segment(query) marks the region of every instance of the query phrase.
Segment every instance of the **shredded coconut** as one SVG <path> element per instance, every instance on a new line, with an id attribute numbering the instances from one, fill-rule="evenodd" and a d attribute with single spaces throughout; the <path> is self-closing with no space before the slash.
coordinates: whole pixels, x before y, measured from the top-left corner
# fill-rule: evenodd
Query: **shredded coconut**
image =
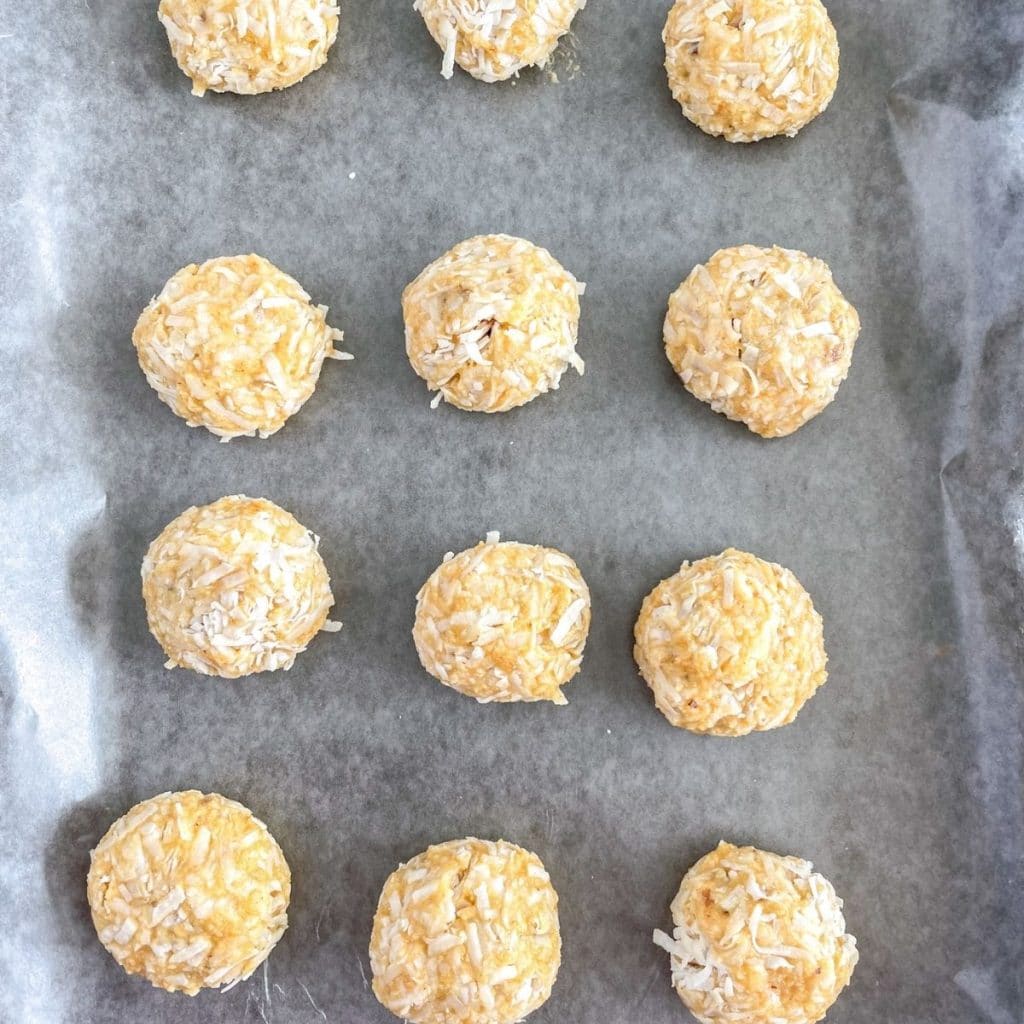
<path id="1" fill-rule="evenodd" d="M 708 134 L 725 137 L 729 142 L 750 142 L 781 134 L 792 136 L 826 109 L 835 91 L 839 73 L 839 50 L 835 30 L 821 0 L 677 0 L 668 17 L 663 34 L 666 51 L 666 67 L 671 90 L 687 118 Z"/>
<path id="2" fill-rule="evenodd" d="M 374 992 L 385 1007 L 413 1024 L 475 1024 L 519 1021 L 548 1000 L 560 963 L 560 938 L 557 911 L 557 895 L 538 856 L 506 842 L 490 842 L 470 838 L 433 846 L 396 870 L 385 883 L 374 920 L 370 948 Z"/>
<path id="3" fill-rule="evenodd" d="M 289 668 L 320 630 L 336 632 L 342 625 L 327 619 L 333 602 L 327 570 L 317 550 L 319 540 L 288 512 L 268 501 L 238 496 L 225 497 L 207 506 L 189 509 L 169 524 L 149 548 L 142 565 L 143 592 L 150 629 L 169 658 L 168 667 L 183 667 L 208 675 L 236 678 L 258 672 Z"/>
<path id="4" fill-rule="evenodd" d="M 576 14 L 585 6 L 586 0 L 415 0 L 413 7 L 421 14 L 428 29 L 443 52 L 442 75 L 451 79 L 456 63 L 475 78 L 485 82 L 503 81 L 517 75 L 523 68 L 534 65 L 544 68 L 562 36 L 567 33 Z"/>
<path id="5" fill-rule="evenodd" d="M 192 427 L 202 426 L 225 440 L 240 436 L 267 437 L 277 432 L 314 392 L 325 358 L 348 360 L 352 356 L 333 347 L 344 335 L 326 324 L 326 307 L 313 305 L 301 285 L 259 255 L 219 258 L 178 271 L 141 314 L 132 336 L 141 367 L 158 396 Z"/>
<path id="6" fill-rule="evenodd" d="M 469 238 L 426 268 L 405 290 L 402 299 L 408 356 L 415 371 L 436 394 L 434 406 L 442 400 L 468 411 L 501 412 L 523 405 L 544 392 L 556 389 L 568 365 L 582 375 L 585 366 L 575 350 L 580 312 L 579 283 L 546 251 L 525 240 L 503 235 Z"/>
<path id="7" fill-rule="evenodd" d="M 707 264 L 696 267 L 671 297 L 664 327 L 665 352 L 689 392 L 765 438 L 789 435 L 830 405 L 848 373 L 860 325 L 857 313 L 835 285 L 828 265 L 799 251 L 744 245 L 718 251 Z"/>
<path id="8" fill-rule="evenodd" d="M 441 682 L 484 703 L 549 700 L 559 705 L 567 702 L 561 688 L 579 672 L 590 623 L 590 595 L 584 580 L 573 560 L 557 550 L 499 540 L 495 533 L 486 542 L 444 561 L 419 591 L 413 636 L 423 667 Z"/>
<path id="9" fill-rule="evenodd" d="M 674 726 L 702 733 L 735 736 L 788 724 L 827 678 L 822 621 L 805 590 L 790 570 L 731 548 L 721 555 L 683 565 L 677 574 L 659 584 L 645 600 L 636 624 L 634 654 L 642 676 L 653 692 L 658 708 Z"/>
<path id="10" fill-rule="evenodd" d="M 257 94 L 291 86 L 322 66 L 337 36 L 340 10 L 336 3 L 319 0 L 161 0 L 157 14 L 169 37 L 172 53 L 182 71 L 193 80 L 193 95 L 203 96 L 206 91 Z"/>
<path id="11" fill-rule="evenodd" d="M 286 929 L 291 876 L 281 850 L 266 828 L 248 809 L 219 795 L 188 792 L 162 794 L 138 804 L 113 824 L 92 853 L 86 891 L 99 940 L 128 973 L 141 974 L 155 986 L 194 995 L 203 987 L 226 988 L 250 976 L 267 957 Z"/>
<path id="12" fill-rule="evenodd" d="M 850 979 L 858 958 L 855 939 L 846 933 L 841 903 L 830 883 L 803 860 L 722 843 L 687 872 L 671 907 L 675 927 L 672 936 L 656 929 L 652 941 L 670 954 L 673 986 L 686 1006 L 702 1024 L 747 1024 L 753 1020 L 784 1024 L 808 1024 L 821 1019 Z"/>

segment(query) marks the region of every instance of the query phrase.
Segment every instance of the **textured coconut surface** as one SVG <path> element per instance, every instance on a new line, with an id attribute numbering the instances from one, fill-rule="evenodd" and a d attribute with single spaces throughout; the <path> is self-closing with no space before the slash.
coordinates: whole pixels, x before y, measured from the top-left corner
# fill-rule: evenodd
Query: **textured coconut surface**
<path id="1" fill-rule="evenodd" d="M 675 931 L 670 906 L 684 874 L 721 840 L 803 858 L 834 885 L 861 957 L 827 1024 L 1014 1024 L 1021 1019 L 1024 641 L 1021 312 L 1024 224 L 1019 201 L 1018 0 L 825 0 L 843 59 L 830 107 L 795 135 L 735 146 L 691 126 L 669 91 L 661 35 L 672 0 L 590 0 L 547 62 L 499 84 L 439 74 L 443 55 L 410 0 L 344 1 L 327 63 L 296 86 L 264 95 L 190 94 L 152 0 L 0 3 L 0 342 L 0 579 L 0 1022 L 65 1024 L 396 1024 L 374 994 L 368 950 L 380 892 L 396 867 L 448 838 L 504 839 L 539 855 L 558 894 L 563 958 L 550 998 L 525 1019 L 531 1024 L 692 1024 L 652 930 Z M 98 940 L 85 894 L 90 854 L 116 819 L 153 794 L 194 789 L 239 800 L 270 828 L 293 872 L 288 930 L 261 967 L 230 990 L 171 995 L 124 971 Z M 671 726 L 633 661 L 634 627 L 647 594 L 681 567 L 732 547 L 791 570 L 822 617 L 830 677 L 786 727 L 722 740 Z M 216 256 L 259 253 L 325 306 L 354 361 L 324 364 L 315 392 L 273 437 L 229 442 L 185 425 L 146 383 L 130 338 L 141 311 L 178 270 Z M 289 670 L 233 680 L 170 669 L 148 626 L 139 571 L 150 543 L 182 512 L 238 493 L 270 500 L 316 534 L 344 629 L 316 635 Z M 849 372 L 832 404 L 789 436 L 767 441 L 688 394 L 663 350 L 669 295 L 717 251 L 745 244 L 820 258 L 862 323 Z M 433 397 L 407 359 L 401 292 L 431 263 L 464 240 L 495 233 L 530 240 L 585 284 L 577 346 L 587 374 L 567 368 L 558 389 L 501 415 L 474 415 Z M 489 532 L 570 555 L 590 589 L 592 617 L 580 670 L 562 690 L 570 703 L 478 703 L 431 678 L 415 650 L 416 594 L 448 553 L 473 549 Z"/>
<path id="2" fill-rule="evenodd" d="M 325 306 L 315 306 L 298 282 L 258 255 L 213 258 L 200 265 L 192 264 L 175 273 L 142 312 L 131 337 L 144 373 L 158 396 L 190 426 L 202 426 L 225 441 L 238 436 L 269 437 L 313 395 L 325 358 L 349 359 L 351 355 L 334 349 L 334 341 L 342 341 L 342 331 L 327 326 Z"/>
<path id="3" fill-rule="evenodd" d="M 634 631 L 634 657 L 659 709 L 673 725 L 699 732 L 732 737 L 774 728 L 793 722 L 803 705 L 826 680 L 826 658 L 822 621 L 809 596 L 791 571 L 744 552 L 732 550 L 682 566 L 679 572 L 658 584 L 644 601 Z"/>
<path id="4" fill-rule="evenodd" d="M 142 564 L 142 590 L 150 629 L 168 657 L 167 668 L 182 667 L 206 675 L 234 678 L 290 667 L 319 631 L 337 631 L 341 624 L 327 619 L 334 602 L 327 569 L 318 551 L 319 539 L 285 510 L 269 501 L 235 494 L 202 507 L 191 507 L 173 520 L 150 545 Z"/>
<path id="5" fill-rule="evenodd" d="M 468 411 L 505 412 L 525 404 L 547 391 L 557 390 L 563 374 L 570 365 L 582 376 L 585 364 L 576 351 L 581 296 L 586 289 L 545 250 L 524 239 L 497 234 L 467 239 L 430 264 L 402 293 L 407 353 L 413 367 L 435 394 L 434 406 L 443 401 Z"/>
<path id="6" fill-rule="evenodd" d="M 267 957 L 286 929 L 291 876 L 282 851 L 263 823 L 241 804 L 218 795 L 189 791 L 159 795 L 141 802 L 114 823 L 92 852 L 86 893 L 99 940 L 128 973 L 141 975 L 157 988 L 194 995 L 201 989 L 233 985 L 250 976 Z"/>
<path id="7" fill-rule="evenodd" d="M 514 1024 L 541 1006 L 550 996 L 560 963 L 561 942 L 555 890 L 539 856 L 514 844 L 469 838 L 434 845 L 393 871 L 384 885 L 374 919 L 369 954 L 374 993 L 397 1017 L 418 1024 Z"/>
<path id="8" fill-rule="evenodd" d="M 793 136 L 828 106 L 836 89 L 839 75 L 839 49 L 835 29 L 821 0 L 676 0 L 664 27 L 665 63 L 670 89 L 688 119 L 710 135 L 725 137 L 729 142 L 754 142 L 770 136 Z"/>
<path id="9" fill-rule="evenodd" d="M 483 703 L 548 700 L 558 704 L 568 703 L 561 688 L 579 672 L 590 623 L 591 609 L 590 593 L 576 563 L 565 553 L 537 546 L 500 541 L 496 530 L 485 542 L 454 556 L 451 552 L 418 592 L 413 637 L 425 670 L 445 684 Z"/>
<path id="10" fill-rule="evenodd" d="M 707 263 L 698 265 L 670 298 L 664 329 L 666 354 L 687 390 L 719 412 L 744 424 L 763 437 L 787 436 L 821 412 L 834 400 L 849 371 L 860 324 L 857 312 L 840 292 L 826 263 L 798 251 L 743 245 L 716 252 Z"/>
<path id="11" fill-rule="evenodd" d="M 654 942 L 670 954 L 673 984 L 685 1005 L 702 1024 L 765 1024 L 813 1024 L 823 1018 L 851 977 L 859 957 L 854 936 L 847 934 L 842 902 L 831 884 L 805 860 L 723 842 L 686 872 L 671 908 L 674 927 L 672 936 L 655 930 Z"/>
<path id="12" fill-rule="evenodd" d="M 561 38 L 570 30 L 573 18 L 586 5 L 586 0 L 415 0 L 414 8 L 420 12 L 429 31 L 443 52 L 442 76 L 452 78 L 455 63 L 475 78 L 485 82 L 504 81 L 530 66 L 546 66 Z"/>
<path id="13" fill-rule="evenodd" d="M 192 94 L 202 97 L 206 91 L 259 94 L 292 86 L 323 65 L 337 36 L 340 7 L 324 0 L 160 0 L 158 16 L 166 31 L 173 56 L 184 73 L 193 81 Z"/>

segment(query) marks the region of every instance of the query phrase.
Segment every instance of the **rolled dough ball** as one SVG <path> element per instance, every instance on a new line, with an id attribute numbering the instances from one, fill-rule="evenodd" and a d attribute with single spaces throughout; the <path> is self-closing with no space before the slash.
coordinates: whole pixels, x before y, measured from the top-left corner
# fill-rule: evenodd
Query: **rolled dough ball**
<path id="1" fill-rule="evenodd" d="M 484 542 L 455 556 L 449 555 L 418 592 L 413 638 L 423 667 L 444 684 L 483 703 L 548 700 L 563 706 L 567 702 L 561 688 L 579 672 L 590 623 L 590 591 L 572 558 L 554 549 L 509 542 L 500 543 L 495 532 Z"/>
<path id="2" fill-rule="evenodd" d="M 821 0 L 676 0 L 663 31 L 669 87 L 687 118 L 709 135 L 724 136 L 729 142 L 751 142 L 778 135 L 792 136 L 826 109 L 835 91 L 839 73 L 839 49 L 835 29 Z"/>
<path id="3" fill-rule="evenodd" d="M 163 401 L 190 426 L 202 426 L 225 440 L 240 436 L 270 436 L 279 430 L 313 393 L 325 358 L 351 359 L 332 347 L 343 335 L 326 324 L 327 307 L 315 306 L 297 282 L 260 256 L 250 255 L 214 259 L 179 270 L 143 311 L 132 335 L 144 375 Z"/>
<path id="4" fill-rule="evenodd" d="M 461 243 L 426 268 L 403 292 L 407 353 L 415 371 L 436 395 L 434 405 L 443 400 L 464 410 L 494 413 L 522 406 L 544 392 L 558 388 L 561 376 L 570 364 L 581 376 L 585 365 L 576 352 L 580 308 L 579 297 L 585 288 L 546 251 L 523 239 L 503 235 L 477 236 Z"/>
<path id="5" fill-rule="evenodd" d="M 206 675 L 235 678 L 289 667 L 320 630 L 334 631 L 342 627 L 327 617 L 334 603 L 327 570 L 317 550 L 319 540 L 289 513 L 268 500 L 229 496 L 203 507 L 192 507 L 173 520 L 151 544 L 142 565 L 143 592 L 150 629 L 168 657 L 167 668 L 184 667 Z"/>
<path id="6" fill-rule="evenodd" d="M 504 841 L 492 842 L 469 838 L 435 845 L 398 868 L 385 883 L 374 920 L 369 952 L 374 992 L 381 1003 L 397 1016 L 414 1024 L 512 1024 L 521 1020 L 548 1000 L 559 968 L 561 947 L 556 893 L 541 861 L 535 854 Z"/>
<path id="7" fill-rule="evenodd" d="M 322 66 L 338 33 L 339 6 L 324 0 L 161 0 L 157 14 L 169 37 L 172 53 L 180 68 L 193 81 L 193 95 L 203 96 L 206 91 L 261 94 L 293 85 Z"/>
<path id="8" fill-rule="evenodd" d="M 810 1024 L 821 1020 L 850 980 L 858 958 L 855 937 L 846 933 L 842 905 L 831 884 L 806 861 L 722 842 L 687 872 L 671 907 L 674 926 L 673 938 L 656 929 L 653 941 L 671 955 L 672 984 L 689 1011 L 703 1024 Z"/>
<path id="9" fill-rule="evenodd" d="M 718 251 L 706 265 L 698 265 L 671 297 L 663 330 L 667 356 L 689 392 L 763 437 L 786 437 L 831 404 L 848 373 L 860 325 L 857 312 L 835 285 L 827 263 L 794 250 L 743 245 Z"/>
<path id="10" fill-rule="evenodd" d="M 250 976 L 270 953 L 286 929 L 290 889 L 290 871 L 281 850 L 265 826 L 243 805 L 216 794 L 191 791 L 163 794 L 141 802 L 113 824 L 92 853 L 86 890 L 96 931 L 103 945 L 128 973 L 141 975 L 158 988 L 195 995 L 200 989 L 229 986 Z"/>
<path id="11" fill-rule="evenodd" d="M 791 571 L 743 552 L 728 548 L 723 554 L 682 565 L 678 573 L 660 583 L 645 599 L 635 627 L 635 659 L 660 711 L 675 727 L 722 736 L 737 736 L 789 724 L 827 677 L 822 621 L 810 598 Z"/>
<path id="12" fill-rule="evenodd" d="M 419 11 L 436 43 L 444 52 L 442 71 L 444 78 L 452 78 L 455 62 L 474 77 L 485 82 L 503 81 L 517 74 L 522 68 L 533 65 L 545 66 L 562 36 L 568 32 L 576 13 L 585 6 L 586 0 L 415 0 L 414 7 Z"/>

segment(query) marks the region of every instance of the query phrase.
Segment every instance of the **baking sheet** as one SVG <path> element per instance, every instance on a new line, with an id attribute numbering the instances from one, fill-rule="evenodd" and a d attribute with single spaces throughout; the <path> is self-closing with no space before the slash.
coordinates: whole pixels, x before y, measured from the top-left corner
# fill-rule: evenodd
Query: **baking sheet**
<path id="1" fill-rule="evenodd" d="M 1019 3 L 893 0 L 831 0 L 844 58 L 839 91 L 828 113 L 794 139 L 737 147 L 704 137 L 681 118 L 664 84 L 660 32 L 668 0 L 591 0 L 554 69 L 503 87 L 440 78 L 440 54 L 406 0 L 347 0 L 329 65 L 298 87 L 265 98 L 191 97 L 148 0 L 0 1 L 0 270 L 3 598 L 0 608 L 0 1020 L 15 1022 L 387 1022 L 369 989 L 366 949 L 375 902 L 388 872 L 432 842 L 468 834 L 512 839 L 541 854 L 560 894 L 565 959 L 551 1000 L 531 1021 L 668 1024 L 689 1019 L 669 985 L 667 957 L 650 942 L 685 869 L 722 837 L 808 858 L 836 884 L 862 955 L 852 983 L 828 1017 L 835 1024 L 1013 1024 L 1024 1019 L 1022 736 L 1024 519 L 1022 371 L 1022 15 Z M 290 928 L 263 970 L 227 995 L 170 996 L 123 974 L 94 937 L 84 893 L 89 850 L 116 817 L 145 796 L 187 786 L 219 791 L 250 806 L 279 839 L 294 872 Z M 764 442 L 713 414 L 680 388 L 661 352 L 660 328 L 668 293 L 719 246 L 748 241 L 797 247 L 825 258 L 864 321 L 851 375 L 830 411 L 786 441 Z M 730 545 L 749 549 L 793 568 L 825 617 L 831 679 L 791 727 L 730 742 L 672 730 L 656 711 L 631 661 L 631 627 L 644 594 L 681 562 Z M 271 497 L 320 534 L 346 628 L 318 639 L 290 673 L 233 683 L 168 672 L 145 624 L 137 571 L 147 543 L 183 508 L 235 492 Z M 326 367 L 315 397 L 277 437 L 224 445 L 176 420 L 144 383 L 129 340 L 138 311 L 180 265 L 250 249 L 268 256 L 330 307 L 356 362 Z M 489 418 L 436 410 L 404 358 L 399 291 L 430 260 L 464 236 L 506 230 L 545 245 L 588 285 L 580 337 L 588 374 L 516 413 Z M 419 667 L 410 636 L 415 591 L 447 550 L 469 546 L 490 529 L 572 553 L 594 592 L 594 628 L 568 708 L 479 706 L 435 684 Z"/>

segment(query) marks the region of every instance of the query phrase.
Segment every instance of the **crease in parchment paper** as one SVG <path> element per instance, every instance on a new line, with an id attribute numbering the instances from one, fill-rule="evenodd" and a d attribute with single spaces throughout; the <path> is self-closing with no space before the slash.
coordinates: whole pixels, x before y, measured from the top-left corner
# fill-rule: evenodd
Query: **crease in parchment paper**
<path id="1" fill-rule="evenodd" d="M 946 509 L 948 557 L 962 636 L 961 649 L 975 762 L 967 778 L 973 803 L 964 829 L 982 828 L 990 841 L 968 861 L 985 881 L 984 893 L 972 895 L 990 905 L 994 926 L 979 944 L 967 944 L 953 978 L 988 1024 L 1003 1024 L 1024 1019 L 1024 981 L 1020 967 L 1024 911 L 1024 527 L 1024 291 L 1020 286 L 1024 253 L 1024 80 L 1021 76 L 1024 18 L 1007 18 L 1003 39 L 980 46 L 967 42 L 962 63 L 910 75 L 894 88 L 889 105 L 897 146 L 915 206 L 923 313 L 939 339 L 955 346 L 957 368 L 954 404 L 946 419 L 942 449 L 941 492 Z"/>

